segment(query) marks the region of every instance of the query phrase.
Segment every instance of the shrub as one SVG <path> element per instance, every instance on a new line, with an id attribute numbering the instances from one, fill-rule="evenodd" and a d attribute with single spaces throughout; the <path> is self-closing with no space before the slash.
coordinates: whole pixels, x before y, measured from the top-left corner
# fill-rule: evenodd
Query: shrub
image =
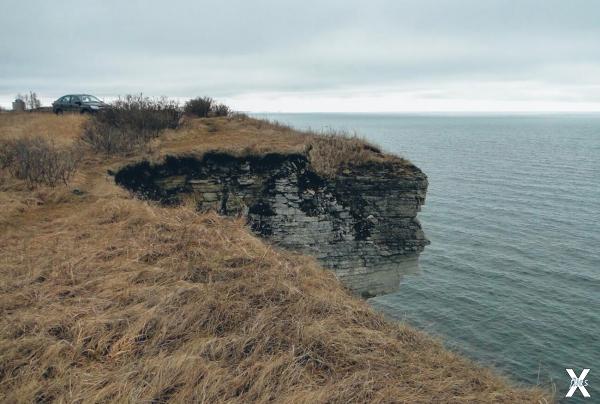
<path id="1" fill-rule="evenodd" d="M 154 99 L 140 95 L 128 95 L 114 102 L 111 107 L 101 111 L 96 115 L 96 119 L 104 122 L 114 127 L 121 128 L 126 127 L 135 131 L 144 132 L 152 137 L 156 137 L 161 130 L 169 128 L 172 129 L 176 128 L 181 114 L 179 106 L 175 101 L 164 98 Z"/>
<path id="2" fill-rule="evenodd" d="M 328 177 L 333 177 L 342 169 L 350 165 L 359 165 L 383 156 L 379 148 L 354 135 L 350 135 L 344 132 L 331 131 L 321 134 L 313 134 L 308 146 L 308 156 L 312 167 L 319 173 Z"/>
<path id="3" fill-rule="evenodd" d="M 221 103 L 217 104 L 212 98 L 208 97 L 197 97 L 199 98 L 192 99 L 186 102 L 184 106 L 184 113 L 195 116 L 200 117 L 207 117 L 211 116 L 224 117 L 230 116 L 232 112 L 230 108 L 226 105 Z"/>
<path id="4" fill-rule="evenodd" d="M 176 102 L 165 98 L 155 99 L 145 97 L 141 95 L 129 95 L 113 103 L 110 108 L 102 109 L 90 119 L 84 128 L 82 138 L 84 142 L 91 146 L 94 150 L 108 154 L 124 154 L 146 144 L 151 140 L 159 135 L 160 131 L 167 129 L 173 129 L 177 127 L 181 114 L 180 108 Z"/>
<path id="5" fill-rule="evenodd" d="M 137 132 L 125 127 L 120 128 L 98 120 L 92 119 L 85 124 L 82 135 L 83 142 L 89 145 L 94 151 L 105 153 L 106 155 L 125 154 L 130 152 L 146 144 L 151 138 L 144 136 L 142 132 Z"/>
<path id="6" fill-rule="evenodd" d="M 75 172 L 81 159 L 81 151 L 76 147 L 59 147 L 45 138 L 38 136 L 7 140 L 0 144 L 0 168 L 7 170 L 14 177 L 25 181 L 30 188 L 43 184 L 53 187 L 61 182 L 67 185 Z"/>
<path id="7" fill-rule="evenodd" d="M 223 104 L 218 104 L 213 107 L 213 112 L 215 116 L 220 117 L 226 117 L 230 115 L 231 114 L 231 110 L 227 105 Z"/>
<path id="8" fill-rule="evenodd" d="M 209 97 L 197 97 L 199 98 L 192 99 L 186 102 L 184 106 L 184 112 L 187 114 L 194 115 L 200 117 L 207 117 L 213 108 L 214 100 Z"/>

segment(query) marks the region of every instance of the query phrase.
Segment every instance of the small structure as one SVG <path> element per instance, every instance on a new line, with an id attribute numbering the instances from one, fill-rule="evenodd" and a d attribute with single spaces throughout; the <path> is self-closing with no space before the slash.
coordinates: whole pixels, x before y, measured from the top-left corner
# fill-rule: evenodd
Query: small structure
<path id="1" fill-rule="evenodd" d="M 13 111 L 18 112 L 24 112 L 25 110 L 25 103 L 24 101 L 20 99 L 15 99 L 17 100 L 13 101 L 12 106 Z"/>

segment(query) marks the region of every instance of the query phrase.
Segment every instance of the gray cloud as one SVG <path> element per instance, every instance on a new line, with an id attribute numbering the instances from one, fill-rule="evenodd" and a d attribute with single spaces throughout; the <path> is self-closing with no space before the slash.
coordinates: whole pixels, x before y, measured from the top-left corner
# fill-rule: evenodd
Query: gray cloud
<path id="1" fill-rule="evenodd" d="M 287 97 L 323 94 L 331 98 L 381 92 L 409 93 L 423 98 L 508 100 L 536 102 L 536 96 L 553 101 L 597 103 L 600 80 L 600 3 L 582 0 L 558 1 L 443 0 L 379 1 L 205 1 L 71 1 L 51 2 L 41 1 L 3 1 L 0 6 L 0 101 L 7 100 L 19 91 L 35 90 L 49 98 L 73 91 L 84 91 L 106 96 L 142 91 L 148 94 L 184 97 L 206 94 L 231 100 L 245 99 L 243 107 L 253 108 L 252 94 L 281 94 Z M 502 83 L 524 83 L 521 89 L 495 95 L 493 88 L 502 88 Z M 255 109 L 262 108 L 258 100 Z"/>

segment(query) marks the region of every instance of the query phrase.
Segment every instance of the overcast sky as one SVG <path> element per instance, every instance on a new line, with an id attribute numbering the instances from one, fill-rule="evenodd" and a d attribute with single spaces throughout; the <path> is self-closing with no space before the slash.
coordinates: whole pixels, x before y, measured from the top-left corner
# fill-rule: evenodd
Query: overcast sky
<path id="1" fill-rule="evenodd" d="M 107 98 L 139 91 L 152 96 L 189 97 L 208 94 L 240 110 L 265 111 L 600 111 L 600 0 L 491 0 L 247 1 L 203 1 L 185 0 L 151 1 L 64 1 L 0 0 L 0 105 L 8 106 L 17 92 L 36 91 L 46 104 L 63 94 L 83 92 Z"/>

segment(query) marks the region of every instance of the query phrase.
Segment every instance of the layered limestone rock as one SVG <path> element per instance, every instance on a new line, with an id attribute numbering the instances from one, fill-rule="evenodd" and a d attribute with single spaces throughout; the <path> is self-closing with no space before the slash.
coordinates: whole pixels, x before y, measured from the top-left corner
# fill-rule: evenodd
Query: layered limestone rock
<path id="1" fill-rule="evenodd" d="M 193 198 L 200 210 L 214 209 L 224 215 L 243 215 L 254 232 L 280 246 L 313 255 L 326 267 L 332 269 L 349 288 L 364 296 L 372 296 L 396 290 L 398 283 L 398 274 L 415 267 L 418 256 L 428 242 L 416 217 L 425 199 L 428 177 L 415 166 L 405 162 L 372 163 L 346 169 L 334 178 L 326 178 L 315 173 L 304 155 L 290 155 L 272 154 L 261 156 L 238 157 L 219 153 L 208 153 L 201 158 L 189 157 L 169 157 L 161 164 L 140 163 L 128 166 L 119 171 L 116 176 L 117 183 L 146 197 L 172 204 L 180 203 L 183 197 Z"/>

